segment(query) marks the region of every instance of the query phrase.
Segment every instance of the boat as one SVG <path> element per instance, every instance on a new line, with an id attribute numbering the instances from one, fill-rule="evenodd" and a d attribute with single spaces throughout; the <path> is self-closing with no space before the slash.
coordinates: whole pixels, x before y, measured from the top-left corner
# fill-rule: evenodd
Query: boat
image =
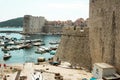
<path id="1" fill-rule="evenodd" d="M 25 44 L 24 47 L 26 49 L 32 48 L 32 44 Z"/>
<path id="2" fill-rule="evenodd" d="M 57 50 L 58 46 L 54 46 L 56 47 L 50 47 L 51 50 Z"/>
<path id="3" fill-rule="evenodd" d="M 34 52 L 36 53 L 40 53 L 41 54 L 46 52 L 45 49 L 41 48 L 39 48 Z"/>
<path id="4" fill-rule="evenodd" d="M 32 75 L 32 80 L 43 80 L 43 77 L 41 73 L 39 72 L 34 72 Z"/>
<path id="5" fill-rule="evenodd" d="M 53 49 L 51 52 L 50 50 L 50 55 L 55 55 L 56 53 L 55 49 L 54 51 Z"/>
<path id="6" fill-rule="evenodd" d="M 36 46 L 41 46 L 46 44 L 43 42 L 34 42 L 33 45 Z"/>
<path id="7" fill-rule="evenodd" d="M 49 52 L 51 49 L 44 46 L 40 47 L 43 49 L 47 52 Z"/>
<path id="8" fill-rule="evenodd" d="M 54 45 L 55 44 L 59 44 L 61 42 L 58 41 L 54 41 L 56 42 L 49 42 L 49 44 Z"/>
<path id="9" fill-rule="evenodd" d="M 0 50 L 5 51 L 10 51 L 10 48 L 3 48 Z"/>
<path id="10" fill-rule="evenodd" d="M 4 53 L 3 59 L 6 60 L 10 58 L 11 57 L 10 53 L 6 53 L 5 55 Z"/>
<path id="11" fill-rule="evenodd" d="M 37 42 L 32 44 L 35 46 L 40 46 L 41 44 L 41 42 Z"/>
<path id="12" fill-rule="evenodd" d="M 45 57 L 38 57 L 37 62 L 45 62 Z"/>

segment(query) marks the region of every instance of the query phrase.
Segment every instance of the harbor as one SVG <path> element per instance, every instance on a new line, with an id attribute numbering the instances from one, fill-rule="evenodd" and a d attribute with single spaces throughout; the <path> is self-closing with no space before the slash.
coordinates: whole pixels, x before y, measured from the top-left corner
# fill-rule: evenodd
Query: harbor
<path id="1" fill-rule="evenodd" d="M 8 45 L 7 43 L 7 52 L 11 54 L 11 58 L 10 58 L 7 60 L 3 62 L 7 64 L 19 63 L 32 62 L 37 63 L 37 58 L 40 57 L 45 57 L 47 61 L 50 58 L 54 56 L 55 55 L 52 55 L 48 52 L 43 53 L 45 54 L 36 54 L 35 51 L 37 50 L 38 46 L 42 45 L 44 47 L 55 49 L 53 48 L 56 47 L 58 44 L 51 45 L 50 42 L 56 41 L 60 41 L 60 35 L 30 35 L 28 36 L 27 34 L 25 38 L 25 35 L 23 35 L 16 33 L 6 34 L 8 33 L 0 33 L 0 36 L 3 36 L 9 38 L 16 38 L 17 40 L 15 41 L 15 45 L 13 41 L 13 44 L 11 40 L 10 43 L 12 44 Z M 1 62 L 5 53 L 6 52 L 1 49 L 4 49 L 4 45 L 6 44 L 2 45 L 1 44 L 0 51 L 0 60 Z M 29 44 L 27 43 L 31 43 L 32 41 L 32 47 L 28 48 L 23 48 L 21 47 L 26 47 L 24 46 Z M 19 28 L 18 31 L 23 29 L 21 28 Z M 15 28 L 14 28 L 12 30 L 16 30 L 14 29 L 18 30 Z M 4 40 L 1 40 L 1 43 L 3 43 L 2 41 Z M 3 30 L 3 28 L 0 29 Z M 4 29 L 6 29 L 5 27 Z M 11 30 L 11 28 L 9 29 Z M 25 43 L 27 44 L 24 44 Z"/>
<path id="2" fill-rule="evenodd" d="M 4 0 L 1 4 L 1 8 L 2 14 L 1 12 L 0 27 L 0 80 L 120 80 L 120 40 L 120 29 L 119 25 L 120 17 L 120 12 L 119 8 L 120 4 L 119 0 L 74 0 L 70 1 L 61 0 L 57 1 L 53 0 L 49 1 L 50 0 L 41 0 L 33 1 L 35 0 L 13 1 L 8 1 Z"/>

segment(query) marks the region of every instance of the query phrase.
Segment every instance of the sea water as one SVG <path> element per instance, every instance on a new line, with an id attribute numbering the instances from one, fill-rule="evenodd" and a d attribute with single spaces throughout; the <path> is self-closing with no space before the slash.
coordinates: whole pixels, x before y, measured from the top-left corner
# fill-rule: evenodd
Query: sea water
<path id="1" fill-rule="evenodd" d="M 13 56 L 9 59 L 3 62 L 7 64 L 15 63 L 19 63 L 32 62 L 36 63 L 37 62 L 37 58 L 40 57 L 45 57 L 47 61 L 47 59 L 52 57 L 55 55 L 50 55 L 50 53 L 40 54 L 36 54 L 35 52 L 37 48 L 36 46 L 33 47 L 29 49 L 12 50 L 7 52 L 11 53 L 11 56 Z M 57 45 L 53 45 L 49 44 L 49 42 L 60 41 L 60 37 L 62 36 L 59 35 L 30 35 L 24 38 L 28 39 L 26 40 L 40 39 L 44 41 L 45 45 L 43 46 L 48 47 L 56 46 Z M 17 33 L 10 33 L 12 34 L 4 33 L 0 33 L 0 36 L 13 37 L 19 39 L 23 38 L 25 36 Z M 21 31 L 24 29 L 22 28 L 0 28 L 0 30 L 6 31 L 7 30 L 12 30 L 10 31 L 16 30 L 17 31 Z M 1 49 L 1 46 L 0 49 L 0 61 L 3 61 L 3 57 L 4 53 Z"/>

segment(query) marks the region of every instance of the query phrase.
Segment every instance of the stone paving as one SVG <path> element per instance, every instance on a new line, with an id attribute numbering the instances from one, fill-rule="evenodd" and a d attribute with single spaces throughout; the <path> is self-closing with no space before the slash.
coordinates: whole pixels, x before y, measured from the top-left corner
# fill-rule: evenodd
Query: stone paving
<path id="1" fill-rule="evenodd" d="M 31 74 L 35 71 L 40 71 L 41 72 L 42 70 L 42 73 L 44 80 L 57 80 L 55 78 L 55 74 L 58 73 L 63 77 L 63 80 L 82 80 L 83 78 L 87 78 L 89 80 L 92 76 L 92 74 L 88 72 L 87 72 L 84 70 L 71 69 L 60 67 L 62 66 L 54 66 L 49 64 L 43 63 L 45 64 L 35 65 L 32 63 L 27 63 L 22 66 L 22 70 L 20 76 L 27 76 L 27 80 L 31 80 Z M 17 72 L 16 72 L 12 74 L 8 74 L 11 76 L 7 77 L 7 80 L 12 80 L 10 79 L 14 80 L 17 74 Z M 19 64 L 18 65 L 19 67 Z"/>

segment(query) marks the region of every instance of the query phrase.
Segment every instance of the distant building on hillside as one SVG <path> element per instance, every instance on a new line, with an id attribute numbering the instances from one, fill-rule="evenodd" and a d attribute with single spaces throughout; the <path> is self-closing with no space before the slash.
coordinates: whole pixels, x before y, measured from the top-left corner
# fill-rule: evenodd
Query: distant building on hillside
<path id="1" fill-rule="evenodd" d="M 43 32 L 46 33 L 54 33 L 52 34 L 57 33 L 59 34 L 62 33 L 62 28 L 64 27 L 64 23 L 61 21 L 46 21 L 45 26 L 43 28 Z"/>
<path id="2" fill-rule="evenodd" d="M 45 18 L 40 16 L 41 17 L 35 17 L 30 15 L 26 15 L 24 16 L 23 27 L 23 33 L 30 33 L 28 34 L 41 33 L 42 31 L 42 29 L 45 24 Z"/>

